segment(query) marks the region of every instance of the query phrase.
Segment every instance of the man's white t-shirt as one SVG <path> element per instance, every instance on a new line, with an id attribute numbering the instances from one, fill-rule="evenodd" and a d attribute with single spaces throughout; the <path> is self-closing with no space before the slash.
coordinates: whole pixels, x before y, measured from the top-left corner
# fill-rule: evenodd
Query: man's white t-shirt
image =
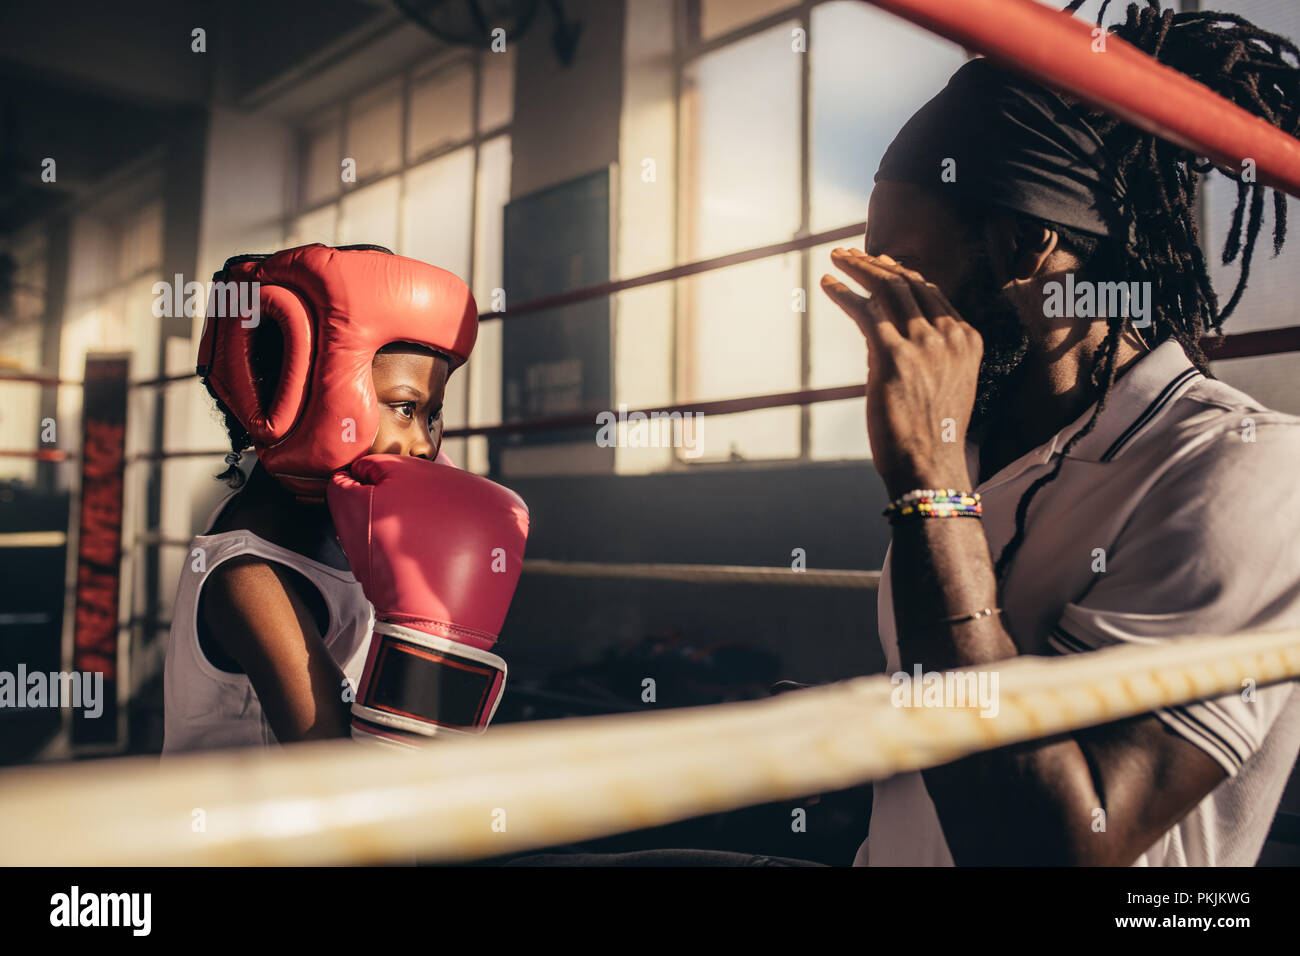
<path id="1" fill-rule="evenodd" d="M 1083 653 L 1120 642 L 1149 642 L 1186 635 L 1300 628 L 1300 418 L 1264 409 L 1246 394 L 1199 374 L 1176 342 L 1159 345 L 1116 382 L 1092 432 L 1071 451 L 1057 478 L 1038 491 L 1028 512 L 1025 539 L 1010 568 L 1003 593 L 1004 622 L 1023 655 Z M 1155 712 L 1162 722 L 1216 760 L 1229 776 L 1137 860 L 1136 865 L 1254 865 L 1300 748 L 1300 697 L 1295 681 L 1258 689 L 1252 702 L 1242 693 Z M 921 773 L 905 773 L 874 785 L 869 837 L 858 850 L 855 865 L 954 865 Z M 1061 432 L 980 484 L 984 529 L 995 561 L 1014 533 L 1016 504 L 1034 481 L 1049 472 L 1066 441 L 1090 418 L 1092 408 Z M 900 669 L 887 554 L 879 587 L 879 632 L 889 674 Z M 966 449 L 977 475 L 977 448 Z"/>

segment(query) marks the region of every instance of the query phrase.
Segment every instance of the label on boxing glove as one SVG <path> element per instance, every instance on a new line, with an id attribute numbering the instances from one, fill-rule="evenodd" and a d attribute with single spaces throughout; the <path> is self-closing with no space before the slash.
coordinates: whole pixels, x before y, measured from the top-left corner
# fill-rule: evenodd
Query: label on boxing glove
<path id="1" fill-rule="evenodd" d="M 484 731 L 495 713 L 501 699 L 506 675 L 506 662 L 495 654 L 435 635 L 379 620 L 375 626 L 359 697 L 351 706 L 355 720 L 429 737 L 444 732 L 477 734 Z"/>

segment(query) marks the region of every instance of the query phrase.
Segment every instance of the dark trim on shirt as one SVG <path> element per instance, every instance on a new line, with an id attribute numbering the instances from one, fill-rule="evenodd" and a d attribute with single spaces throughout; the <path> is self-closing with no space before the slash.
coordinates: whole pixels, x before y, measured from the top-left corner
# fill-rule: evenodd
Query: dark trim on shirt
<path id="1" fill-rule="evenodd" d="M 1146 409 L 1112 444 L 1101 457 L 1100 461 L 1107 462 L 1113 459 L 1142 427 L 1150 421 L 1171 400 L 1174 393 L 1185 382 L 1201 374 L 1196 368 L 1188 368 L 1170 381 Z"/>

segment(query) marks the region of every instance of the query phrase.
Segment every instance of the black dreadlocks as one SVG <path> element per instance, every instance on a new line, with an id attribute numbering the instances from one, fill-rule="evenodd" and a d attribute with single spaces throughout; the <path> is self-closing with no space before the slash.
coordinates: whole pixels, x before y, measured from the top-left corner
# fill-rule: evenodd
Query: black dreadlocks
<path id="1" fill-rule="evenodd" d="M 1174 338 L 1202 374 L 1211 375 L 1199 342 L 1209 331 L 1218 332 L 1237 306 L 1246 287 L 1256 243 L 1263 224 L 1266 188 L 1154 135 L 1079 104 L 1087 120 L 1100 135 L 1114 161 L 1115 174 L 1127 185 L 1109 238 L 1097 240 L 1048 223 L 1063 236 L 1063 245 L 1083 258 L 1086 271 L 1151 283 L 1154 345 Z M 1293 136 L 1300 132 L 1300 49 L 1286 38 L 1264 31 L 1245 18 L 1231 13 L 1204 11 L 1181 13 L 1161 9 L 1158 0 L 1146 0 L 1146 7 L 1130 2 L 1124 23 L 1110 28 L 1110 33 L 1214 90 L 1219 95 Z M 1199 176 L 1215 168 L 1236 182 L 1238 198 L 1223 254 L 1225 266 L 1240 258 L 1240 276 L 1226 306 L 1220 308 L 1198 240 L 1197 191 Z M 1029 504 L 1038 491 L 1056 478 L 1069 451 L 1093 429 L 1113 385 L 1124 316 L 1110 316 L 1107 336 L 1095 355 L 1089 381 L 1100 394 L 1088 423 L 1065 444 L 1051 471 L 1031 484 L 1017 505 L 1015 532 L 994 569 L 1000 582 L 1023 541 Z M 1286 235 L 1286 195 L 1273 189 L 1274 255 L 1279 253 Z M 1064 12 L 1076 13 L 1087 0 L 1070 0 Z M 1111 0 L 1102 0 L 1096 21 L 1100 27 Z"/>

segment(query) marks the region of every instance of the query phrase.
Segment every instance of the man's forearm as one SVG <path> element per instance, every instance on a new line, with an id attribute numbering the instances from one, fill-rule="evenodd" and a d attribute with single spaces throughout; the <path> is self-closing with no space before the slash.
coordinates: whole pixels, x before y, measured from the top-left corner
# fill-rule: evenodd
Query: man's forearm
<path id="1" fill-rule="evenodd" d="M 988 547 L 980 520 L 971 518 L 913 519 L 900 521 L 894 531 L 891 550 L 892 595 L 901 666 L 907 672 L 918 662 L 927 670 L 977 666 L 1019 655 L 1019 651 L 1005 630 L 998 614 L 955 625 L 939 624 L 943 619 L 977 612 L 997 606 L 997 589 Z"/>
<path id="2" fill-rule="evenodd" d="M 1068 736 L 983 753 L 922 773 L 955 860 L 964 864 L 1079 862 L 1080 834 L 1086 832 L 1090 809 L 1100 803 L 1083 748 Z M 967 518 L 906 519 L 896 527 L 891 550 L 892 593 L 901 667 L 908 674 L 918 663 L 923 671 L 976 667 L 1015 657 L 1020 653 L 998 614 L 948 626 L 936 622 L 997 606 L 996 581 L 981 521 Z"/>

